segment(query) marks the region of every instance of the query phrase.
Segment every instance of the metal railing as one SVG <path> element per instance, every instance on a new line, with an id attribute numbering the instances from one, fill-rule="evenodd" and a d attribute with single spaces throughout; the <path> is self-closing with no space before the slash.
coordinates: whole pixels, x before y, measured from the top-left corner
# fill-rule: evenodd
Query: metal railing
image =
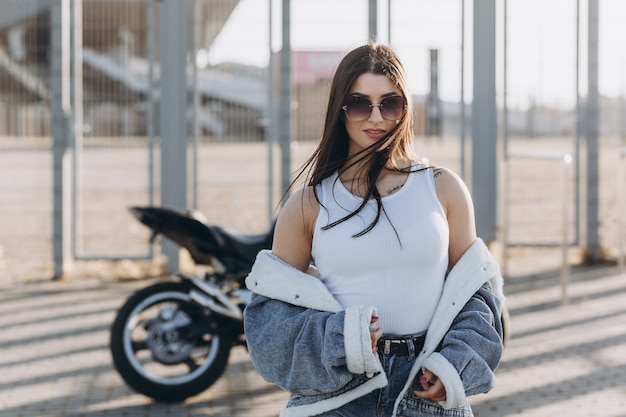
<path id="1" fill-rule="evenodd" d="M 502 225 L 503 247 L 503 257 L 502 264 L 504 276 L 508 275 L 508 264 L 509 260 L 508 249 L 511 245 L 510 238 L 511 221 L 509 212 L 510 206 L 510 185 L 511 181 L 510 162 L 513 159 L 536 160 L 542 160 L 553 161 L 559 163 L 561 167 L 560 206 L 560 241 L 557 243 L 560 247 L 561 258 L 560 263 L 561 303 L 566 305 L 569 301 L 570 266 L 568 259 L 568 253 L 570 244 L 569 239 L 569 226 L 570 218 L 568 205 L 570 204 L 570 186 L 571 176 L 570 169 L 573 159 L 571 154 L 567 153 L 514 152 L 507 152 L 505 159 L 505 177 L 503 217 Z"/>

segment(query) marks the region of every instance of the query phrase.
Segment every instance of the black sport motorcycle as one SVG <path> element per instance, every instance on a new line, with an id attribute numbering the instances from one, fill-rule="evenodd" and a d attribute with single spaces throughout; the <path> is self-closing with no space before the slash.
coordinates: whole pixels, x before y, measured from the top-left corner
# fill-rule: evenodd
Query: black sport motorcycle
<path id="1" fill-rule="evenodd" d="M 178 402 L 198 394 L 211 386 L 225 371 L 232 346 L 245 345 L 243 322 L 243 310 L 250 299 L 250 292 L 245 286 L 244 280 L 249 273 L 259 251 L 271 247 L 274 225 L 265 233 L 250 235 L 208 224 L 205 218 L 197 211 L 182 212 L 160 207 L 133 207 L 129 210 L 142 223 L 152 230 L 151 241 L 161 235 L 188 250 L 195 264 L 208 266 L 210 271 L 203 276 L 178 275 L 175 280 L 153 284 L 132 294 L 119 309 L 110 330 L 110 348 L 115 368 L 127 384 L 138 392 L 161 402 Z"/>

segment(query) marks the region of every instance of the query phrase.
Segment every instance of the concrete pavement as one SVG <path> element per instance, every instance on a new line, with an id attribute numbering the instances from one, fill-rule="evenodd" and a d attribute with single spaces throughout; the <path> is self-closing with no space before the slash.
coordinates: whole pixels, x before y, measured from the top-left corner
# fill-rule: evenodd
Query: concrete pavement
<path id="1" fill-rule="evenodd" d="M 8 286 L 0 292 L 0 416 L 5 417 L 58 417 L 221 416 L 277 416 L 287 398 L 286 394 L 260 378 L 253 369 L 245 350 L 239 347 L 233 349 L 226 374 L 211 388 L 182 404 L 157 404 L 129 389 L 114 370 L 108 349 L 109 327 L 116 309 L 132 291 L 149 284 L 150 279 L 121 282 L 101 280 L 76 280 L 68 282 L 41 281 Z M 490 394 L 473 397 L 475 414 L 479 417 L 511 416 L 626 417 L 626 276 L 611 265 L 593 268 L 573 268 L 569 305 L 560 305 L 561 293 L 557 270 L 507 278 L 506 287 L 511 317 L 512 334 L 498 373 L 498 385 Z"/>

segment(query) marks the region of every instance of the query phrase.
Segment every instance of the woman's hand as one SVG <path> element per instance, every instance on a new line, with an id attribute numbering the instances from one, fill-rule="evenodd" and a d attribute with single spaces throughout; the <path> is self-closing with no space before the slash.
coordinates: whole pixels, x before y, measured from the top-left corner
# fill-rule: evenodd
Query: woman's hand
<path id="1" fill-rule="evenodd" d="M 378 352 L 377 341 L 382 337 L 383 333 L 382 329 L 380 328 L 379 328 L 373 331 L 370 331 L 370 335 L 372 346 L 372 352 L 375 354 L 379 353 Z"/>
<path id="2" fill-rule="evenodd" d="M 372 351 L 375 355 L 378 353 L 377 342 L 382 336 L 383 332 L 381 328 L 377 325 L 378 316 L 372 316 L 370 323 L 370 337 L 372 345 Z"/>
<path id="3" fill-rule="evenodd" d="M 424 391 L 417 390 L 413 390 L 414 395 L 420 398 L 430 399 L 437 402 L 445 401 L 447 397 L 445 387 L 439 378 L 429 370 L 425 370 L 419 377 L 419 382 L 423 390 Z"/>

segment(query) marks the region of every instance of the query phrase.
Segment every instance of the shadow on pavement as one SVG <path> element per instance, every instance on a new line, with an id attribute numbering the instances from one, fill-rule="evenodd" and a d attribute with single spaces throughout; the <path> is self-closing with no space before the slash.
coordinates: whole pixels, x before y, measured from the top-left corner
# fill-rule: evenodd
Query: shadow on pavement
<path id="1" fill-rule="evenodd" d="M 149 284 L 148 280 L 132 282 L 45 282 L 16 286 L 0 292 L 0 351 L 0 406 L 2 417 L 59 416 L 85 417 L 114 416 L 253 416 L 258 417 L 277 416 L 287 400 L 287 394 L 261 379 L 254 370 L 245 349 L 234 347 L 225 375 L 206 391 L 180 404 L 155 403 L 129 389 L 114 370 L 108 348 L 109 328 L 116 311 L 130 293 Z M 497 373 L 498 385 L 488 394 L 474 397 L 472 401 L 476 417 L 568 415 L 590 417 L 602 408 L 604 416 L 626 416 L 626 278 L 613 266 L 575 266 L 571 268 L 570 302 L 563 306 L 560 301 L 560 276 L 558 270 L 506 278 L 505 287 L 511 319 L 511 339 Z"/>

